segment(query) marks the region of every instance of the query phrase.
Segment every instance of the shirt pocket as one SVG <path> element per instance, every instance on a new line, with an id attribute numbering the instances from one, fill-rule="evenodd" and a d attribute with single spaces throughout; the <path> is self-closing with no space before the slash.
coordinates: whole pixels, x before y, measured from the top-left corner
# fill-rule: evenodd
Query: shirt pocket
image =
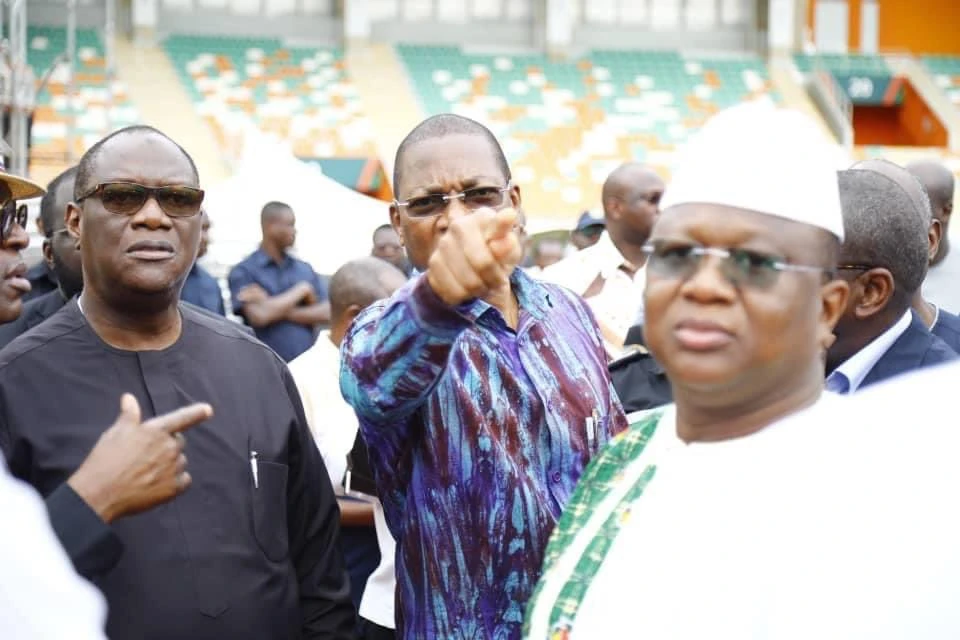
<path id="1" fill-rule="evenodd" d="M 263 553 L 271 561 L 278 562 L 287 558 L 289 550 L 287 515 L 287 493 L 288 471 L 287 465 L 272 462 L 258 461 L 258 483 L 253 488 L 253 526 L 254 534 Z"/>

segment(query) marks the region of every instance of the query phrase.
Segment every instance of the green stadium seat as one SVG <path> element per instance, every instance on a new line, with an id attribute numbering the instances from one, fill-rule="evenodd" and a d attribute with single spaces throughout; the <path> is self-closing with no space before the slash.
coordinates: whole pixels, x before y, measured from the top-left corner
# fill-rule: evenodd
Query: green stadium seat
<path id="1" fill-rule="evenodd" d="M 368 156 L 374 153 L 372 128 L 361 107 L 359 98 L 346 70 L 342 49 L 288 46 L 278 39 L 172 35 L 162 45 L 194 102 L 198 113 L 210 124 L 222 146 L 229 146 L 249 125 L 275 135 L 290 143 L 295 154 L 302 157 Z"/>
<path id="2" fill-rule="evenodd" d="M 467 54 L 454 47 L 396 46 L 425 113 L 456 112 L 484 122 L 498 135 L 517 175 L 534 176 L 533 182 L 523 184 L 525 202 L 532 201 L 532 209 L 545 212 L 597 205 L 600 184 L 611 167 L 630 158 L 659 165 L 666 175 L 673 152 L 710 113 L 750 98 L 772 94 L 764 61 L 758 57 L 727 58 L 691 57 L 672 51 L 643 52 L 595 50 L 581 58 L 559 62 L 542 55 L 507 56 Z"/>
<path id="3" fill-rule="evenodd" d="M 121 83 L 115 79 L 112 84 L 108 81 L 105 63 L 105 49 L 97 31 L 90 29 L 78 29 L 76 35 L 75 95 L 72 104 L 67 95 L 67 70 L 62 66 L 54 72 L 45 86 L 37 95 L 37 103 L 32 130 L 33 147 L 32 154 L 35 159 L 64 159 L 68 153 L 67 133 L 72 117 L 75 134 L 73 154 L 78 157 L 97 140 L 112 130 L 136 123 L 139 118 Z M 27 26 L 27 60 L 38 82 L 66 49 L 67 41 L 65 27 Z"/>

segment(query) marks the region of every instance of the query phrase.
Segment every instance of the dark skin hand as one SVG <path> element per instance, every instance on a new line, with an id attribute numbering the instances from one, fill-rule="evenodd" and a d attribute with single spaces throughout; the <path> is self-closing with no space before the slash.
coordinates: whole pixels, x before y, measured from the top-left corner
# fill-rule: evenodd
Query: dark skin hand
<path id="1" fill-rule="evenodd" d="M 68 482 L 71 488 L 108 524 L 122 516 L 139 513 L 171 500 L 186 490 L 192 481 L 186 469 L 187 460 L 183 452 L 185 441 L 183 432 L 211 417 L 213 413 L 212 407 L 204 403 L 196 403 L 143 422 L 138 402 L 131 394 L 124 394 L 121 399 L 121 411 L 115 423 L 103 433 L 90 453 Z"/>
<path id="2" fill-rule="evenodd" d="M 341 521 L 341 526 L 374 526 L 373 506 L 371 504 L 352 501 L 338 500 L 338 505 L 340 509 Z"/>
<path id="3" fill-rule="evenodd" d="M 244 314 L 252 326 L 261 327 L 285 320 L 309 326 L 329 322 L 330 316 L 329 302 L 318 302 L 317 294 L 308 282 L 301 282 L 285 292 L 272 297 L 258 284 L 249 285 L 238 291 L 237 299 L 245 304 Z"/>

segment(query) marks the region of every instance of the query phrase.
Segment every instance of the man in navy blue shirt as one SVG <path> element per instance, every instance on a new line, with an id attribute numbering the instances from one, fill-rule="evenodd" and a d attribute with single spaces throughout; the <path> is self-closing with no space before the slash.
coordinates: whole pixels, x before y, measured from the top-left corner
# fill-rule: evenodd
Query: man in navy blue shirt
<path id="1" fill-rule="evenodd" d="M 223 298 L 219 284 L 213 276 L 198 264 L 199 259 L 205 255 L 207 251 L 209 240 L 210 221 L 206 211 L 201 211 L 202 219 L 202 230 L 200 243 L 196 260 L 188 275 L 181 292 L 181 300 L 188 302 L 211 312 L 226 316 Z"/>
<path id="2" fill-rule="evenodd" d="M 264 206 L 261 213 L 262 241 L 260 248 L 233 268 L 228 278 L 234 312 L 253 328 L 258 338 L 288 362 L 308 349 L 314 342 L 318 328 L 329 322 L 330 310 L 322 281 L 309 264 L 288 254 L 287 250 L 294 245 L 296 237 L 294 212 L 287 204 L 271 201 Z"/>

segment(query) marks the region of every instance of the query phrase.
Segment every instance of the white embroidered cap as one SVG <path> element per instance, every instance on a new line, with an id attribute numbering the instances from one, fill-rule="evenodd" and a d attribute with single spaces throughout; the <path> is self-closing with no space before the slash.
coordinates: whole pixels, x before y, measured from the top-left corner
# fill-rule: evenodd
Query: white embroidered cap
<path id="1" fill-rule="evenodd" d="M 671 207 L 682 204 L 716 204 L 755 211 L 826 229 L 842 241 L 844 236 L 837 172 L 850 166 L 851 161 L 841 147 L 829 140 L 809 117 L 797 111 L 779 108 L 766 100 L 741 104 L 723 111 L 710 119 L 679 153 L 671 180 L 660 203 L 661 212 L 668 215 Z"/>

